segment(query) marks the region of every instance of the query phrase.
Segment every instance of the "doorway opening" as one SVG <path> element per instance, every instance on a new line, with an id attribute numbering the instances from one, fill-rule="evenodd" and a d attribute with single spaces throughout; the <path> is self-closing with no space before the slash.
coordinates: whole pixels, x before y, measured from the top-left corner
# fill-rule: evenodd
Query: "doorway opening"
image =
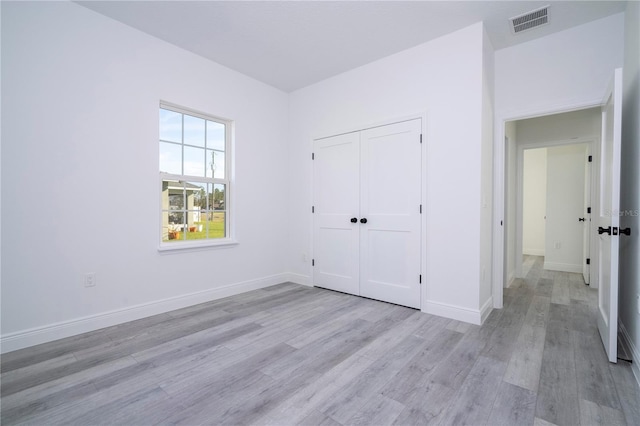
<path id="1" fill-rule="evenodd" d="M 582 274 L 584 282 L 597 289 L 597 280 L 593 278 L 591 255 L 594 251 L 593 242 L 589 240 L 596 222 L 591 220 L 591 211 L 595 212 L 593 203 L 597 198 L 595 180 L 597 174 L 595 157 L 601 132 L 601 108 L 589 108 L 569 112 L 505 122 L 505 178 L 504 287 L 508 287 L 515 279 L 525 277 L 533 260 L 524 256 L 544 256 L 543 269 L 553 271 L 562 271 Z"/>

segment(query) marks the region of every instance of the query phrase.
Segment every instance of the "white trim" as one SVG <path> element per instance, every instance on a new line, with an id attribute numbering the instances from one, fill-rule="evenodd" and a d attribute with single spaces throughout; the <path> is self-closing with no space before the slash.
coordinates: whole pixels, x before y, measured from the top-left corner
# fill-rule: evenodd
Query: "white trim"
<path id="1" fill-rule="evenodd" d="M 481 318 L 481 324 L 483 324 L 486 320 L 490 314 L 493 309 L 493 302 L 492 297 L 489 297 L 489 298 L 482 306 L 480 310 Z"/>
<path id="2" fill-rule="evenodd" d="M 583 269 L 581 264 L 569 264 L 563 263 L 547 262 L 545 261 L 543 265 L 543 269 L 547 270 L 574 273 L 578 273 L 582 274 Z"/>
<path id="3" fill-rule="evenodd" d="M 235 240 L 226 238 L 224 239 L 214 239 L 192 240 L 186 240 L 182 242 L 170 243 L 161 243 L 158 248 L 158 251 L 162 254 L 179 253 L 183 253 L 186 251 L 195 251 L 203 249 L 218 248 L 227 248 L 240 244 Z"/>
<path id="4" fill-rule="evenodd" d="M 422 312 L 473 324 L 477 325 L 481 325 L 483 316 L 485 313 L 478 310 L 474 310 L 453 305 L 430 301 L 426 301 L 423 305 Z M 488 303 L 494 304 L 490 297 Z M 487 303 L 483 306 L 483 310 L 486 309 Z"/>
<path id="5" fill-rule="evenodd" d="M 631 368 L 637 383 L 640 387 L 640 351 L 635 346 L 623 323 L 618 319 L 618 326 L 620 331 L 619 336 L 624 349 L 631 357 L 634 362 L 631 363 Z"/>
<path id="6" fill-rule="evenodd" d="M 8 352 L 99 329 L 150 316 L 164 313 L 174 310 L 203 303 L 278 284 L 288 281 L 289 274 L 277 274 L 271 276 L 245 281 L 216 288 L 137 305 L 89 316 L 33 328 L 4 335 L 0 337 L 0 345 L 2 353 Z"/>
<path id="7" fill-rule="evenodd" d="M 293 283 L 310 287 L 313 287 L 311 277 L 306 275 L 291 272 L 286 274 L 288 278 L 287 281 Z"/>

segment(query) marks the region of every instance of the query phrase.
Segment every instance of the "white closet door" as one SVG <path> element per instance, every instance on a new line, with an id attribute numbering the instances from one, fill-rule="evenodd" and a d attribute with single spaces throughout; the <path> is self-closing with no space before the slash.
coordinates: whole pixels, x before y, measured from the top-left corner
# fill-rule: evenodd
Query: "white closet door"
<path id="1" fill-rule="evenodd" d="M 318 140 L 314 142 L 314 257 L 314 285 L 333 290 L 359 295 L 359 289 L 359 196 L 359 148 L 360 134 L 356 132 Z"/>
<path id="2" fill-rule="evenodd" d="M 409 121 L 361 131 L 360 201 L 361 221 L 366 218 L 366 223 L 360 223 L 360 295 L 415 308 L 420 308 L 420 269 L 421 247 L 420 241 L 421 227 L 420 213 L 421 195 L 421 119 Z"/>

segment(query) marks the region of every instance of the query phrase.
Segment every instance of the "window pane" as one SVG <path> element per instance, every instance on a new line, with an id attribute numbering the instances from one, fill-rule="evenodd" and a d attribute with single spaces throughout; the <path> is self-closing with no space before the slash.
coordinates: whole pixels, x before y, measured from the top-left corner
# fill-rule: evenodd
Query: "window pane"
<path id="1" fill-rule="evenodd" d="M 207 150 L 207 177 L 210 177 L 224 179 L 225 177 L 225 154 L 223 151 L 219 151 Z"/>
<path id="2" fill-rule="evenodd" d="M 184 149 L 184 175 L 201 177 L 205 177 L 205 150 L 200 148 L 196 148 L 185 146 Z"/>
<path id="3" fill-rule="evenodd" d="M 210 209 L 217 210 L 226 210 L 226 193 L 225 189 L 226 185 L 222 184 L 214 184 L 213 205 Z"/>
<path id="4" fill-rule="evenodd" d="M 217 122 L 207 121 L 207 148 L 212 149 L 223 151 L 225 150 L 225 125 Z"/>
<path id="5" fill-rule="evenodd" d="M 205 120 L 203 119 L 187 115 L 184 115 L 184 143 L 187 144 L 205 147 Z"/>
<path id="6" fill-rule="evenodd" d="M 161 108 L 159 117 L 160 127 L 159 126 L 160 131 L 159 135 L 161 140 L 176 142 L 181 143 L 182 141 L 182 114 L 167 110 Z"/>
<path id="7" fill-rule="evenodd" d="M 187 182 L 186 184 L 187 204 L 186 208 L 189 210 L 206 210 L 207 208 L 206 191 L 208 184 L 199 182 Z"/>
<path id="8" fill-rule="evenodd" d="M 171 211 L 176 210 L 185 210 L 184 200 L 185 202 L 184 191 L 184 186 L 183 182 L 178 181 L 174 181 L 164 180 L 163 185 L 162 200 L 163 210 L 167 210 Z"/>
<path id="9" fill-rule="evenodd" d="M 170 143 L 160 142 L 160 171 L 162 172 L 174 174 L 182 174 L 182 149 L 181 145 L 172 144 Z"/>
<path id="10" fill-rule="evenodd" d="M 226 229 L 225 218 L 226 212 L 217 211 L 209 215 L 211 219 L 208 223 L 208 238 L 225 238 L 226 234 Z"/>

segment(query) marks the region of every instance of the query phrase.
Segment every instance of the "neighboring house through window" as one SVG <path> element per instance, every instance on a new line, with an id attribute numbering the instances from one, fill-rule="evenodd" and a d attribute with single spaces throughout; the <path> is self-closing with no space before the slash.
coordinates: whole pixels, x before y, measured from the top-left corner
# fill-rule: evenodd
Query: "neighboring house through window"
<path id="1" fill-rule="evenodd" d="M 206 245 L 216 245 L 230 242 L 229 186 L 231 123 L 225 120 L 161 102 L 159 112 L 159 163 L 161 194 L 161 225 L 160 234 L 161 248 L 173 248 Z"/>

